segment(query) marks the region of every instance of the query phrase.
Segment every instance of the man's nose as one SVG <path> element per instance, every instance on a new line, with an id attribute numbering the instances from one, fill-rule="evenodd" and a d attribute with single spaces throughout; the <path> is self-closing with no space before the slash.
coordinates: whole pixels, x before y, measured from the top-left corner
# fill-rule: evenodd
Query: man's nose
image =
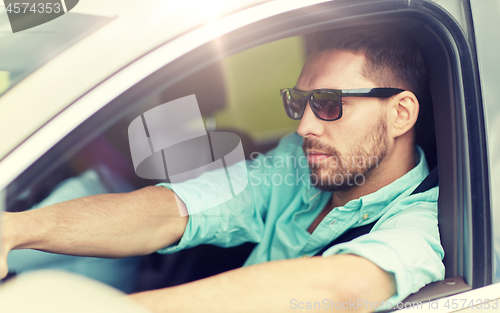
<path id="1" fill-rule="evenodd" d="M 297 133 L 303 137 L 318 137 L 323 134 L 325 125 L 326 122 L 319 119 L 315 116 L 310 107 L 309 102 L 306 107 L 297 130 Z"/>

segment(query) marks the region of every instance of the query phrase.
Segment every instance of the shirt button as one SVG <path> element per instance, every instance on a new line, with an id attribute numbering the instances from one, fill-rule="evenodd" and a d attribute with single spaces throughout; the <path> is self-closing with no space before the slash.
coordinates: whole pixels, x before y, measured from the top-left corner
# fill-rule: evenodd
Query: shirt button
<path id="1" fill-rule="evenodd" d="M 337 220 L 335 219 L 330 222 L 330 226 L 333 226 Z"/>
<path id="2" fill-rule="evenodd" d="M 367 220 L 369 218 L 369 214 L 365 214 L 361 217 L 365 220 Z"/>

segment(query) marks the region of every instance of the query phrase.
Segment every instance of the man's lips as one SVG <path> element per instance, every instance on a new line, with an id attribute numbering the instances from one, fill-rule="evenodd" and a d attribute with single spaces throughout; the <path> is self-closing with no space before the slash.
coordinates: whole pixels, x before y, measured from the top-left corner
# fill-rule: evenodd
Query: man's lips
<path id="1" fill-rule="evenodd" d="M 307 153 L 308 162 L 313 163 L 315 163 L 320 162 L 325 160 L 329 157 L 331 157 L 331 155 L 318 151 L 311 151 L 313 150 L 305 152 Z"/>

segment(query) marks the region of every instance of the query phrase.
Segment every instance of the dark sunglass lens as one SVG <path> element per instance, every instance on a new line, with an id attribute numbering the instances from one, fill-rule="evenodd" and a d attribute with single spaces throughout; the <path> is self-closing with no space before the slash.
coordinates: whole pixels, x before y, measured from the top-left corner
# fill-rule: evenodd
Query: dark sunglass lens
<path id="1" fill-rule="evenodd" d="M 340 114 L 341 107 L 339 103 L 339 99 L 337 95 L 332 93 L 313 93 L 313 103 L 311 107 L 316 113 L 320 118 L 327 120 L 334 120 L 338 118 Z"/>
<path id="2" fill-rule="evenodd" d="M 298 120 L 302 117 L 306 102 L 304 100 L 301 94 L 290 91 L 288 90 L 283 93 L 283 100 L 285 109 L 287 114 L 290 118 Z"/>

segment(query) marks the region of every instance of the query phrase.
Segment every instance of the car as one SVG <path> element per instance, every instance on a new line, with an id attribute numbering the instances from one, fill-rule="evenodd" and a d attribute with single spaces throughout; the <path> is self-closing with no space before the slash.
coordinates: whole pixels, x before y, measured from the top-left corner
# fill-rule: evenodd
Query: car
<path id="1" fill-rule="evenodd" d="M 140 178 L 135 174 L 127 137 L 128 125 L 144 112 L 169 101 L 195 94 L 208 131 L 226 130 L 239 135 L 247 158 L 273 148 L 284 135 L 295 130 L 297 123 L 287 118 L 280 105 L 279 88 L 294 85 L 305 57 L 324 32 L 338 31 L 356 25 L 389 24 L 406 32 L 419 45 L 428 66 L 431 94 L 426 116 L 417 134 L 417 141 L 425 151 L 431 167 L 437 166 L 439 174 L 439 228 L 445 255 L 446 280 L 429 285 L 408 299 L 408 303 L 441 298 L 471 289 L 484 288 L 500 281 L 500 210 L 500 170 L 500 114 L 498 80 L 499 61 L 495 54 L 500 44 L 500 23 L 495 15 L 500 8 L 500 1 L 462 0 L 302 0 L 184 1 L 180 3 L 157 1 L 109 1 L 105 3 L 86 0 L 53 21 L 16 34 L 5 31 L 0 34 L 0 184 L 3 211 L 20 211 L 29 209 L 45 198 L 66 179 L 93 171 L 99 176 L 116 175 L 129 184 L 111 190 L 127 190 L 153 184 L 159 181 Z M 127 291 L 164 287 L 208 276 L 241 265 L 252 247 L 250 243 L 224 252 L 217 248 L 202 246 L 170 256 L 153 255 L 132 261 L 138 285 L 122 288 Z M 194 265 L 197 255 L 207 256 L 204 266 Z M 5 13 L 2 26 L 8 25 Z"/>

